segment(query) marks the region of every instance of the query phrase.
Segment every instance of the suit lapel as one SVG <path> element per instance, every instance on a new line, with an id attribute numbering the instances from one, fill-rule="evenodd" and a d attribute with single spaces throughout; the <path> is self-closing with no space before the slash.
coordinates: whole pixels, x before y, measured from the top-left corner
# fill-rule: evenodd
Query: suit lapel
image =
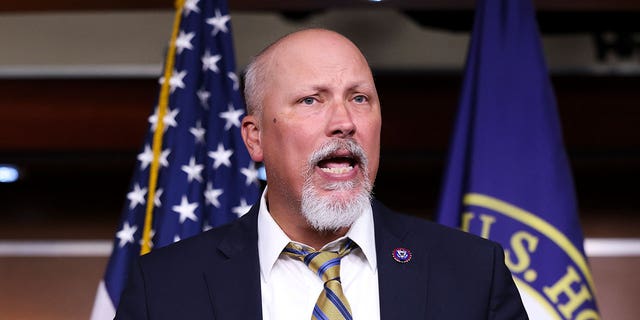
<path id="1" fill-rule="evenodd" d="M 425 244 L 411 242 L 407 226 L 389 216 L 394 214 L 375 200 L 373 206 L 377 256 L 381 319 L 426 319 L 427 302 L 428 260 Z M 260 276 L 257 240 L 257 225 L 258 205 L 254 205 L 250 211 L 233 225 L 216 250 L 216 255 L 223 256 L 215 259 L 203 276 L 208 288 L 215 320 L 234 319 L 262 319 Z M 398 263 L 391 257 L 396 248 L 406 248 L 412 252 L 412 259 L 406 263 Z"/>
<path id="2" fill-rule="evenodd" d="M 258 205 L 254 205 L 248 213 L 237 221 L 231 228 L 214 253 L 219 256 L 204 274 L 204 280 L 208 286 L 209 294 L 215 320 L 234 319 L 262 319 L 260 277 L 257 238 L 257 225 Z"/>
<path id="3" fill-rule="evenodd" d="M 389 215 L 393 214 L 378 202 L 374 200 L 373 205 L 377 256 L 381 319 L 426 319 L 427 301 L 428 259 L 425 244 L 411 243 L 408 227 Z M 393 253 L 396 248 L 404 248 L 410 250 L 412 254 L 411 259 L 405 263 L 396 262 L 393 258 Z"/>

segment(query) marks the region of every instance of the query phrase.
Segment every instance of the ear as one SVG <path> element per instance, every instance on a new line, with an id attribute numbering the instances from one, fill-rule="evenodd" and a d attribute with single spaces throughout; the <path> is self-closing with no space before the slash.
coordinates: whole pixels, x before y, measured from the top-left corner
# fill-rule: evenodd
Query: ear
<path id="1" fill-rule="evenodd" d="M 251 157 L 254 162 L 263 162 L 263 152 L 261 142 L 261 133 L 259 125 L 257 119 L 254 115 L 248 115 L 243 118 L 242 122 L 241 133 L 246 147 Z"/>

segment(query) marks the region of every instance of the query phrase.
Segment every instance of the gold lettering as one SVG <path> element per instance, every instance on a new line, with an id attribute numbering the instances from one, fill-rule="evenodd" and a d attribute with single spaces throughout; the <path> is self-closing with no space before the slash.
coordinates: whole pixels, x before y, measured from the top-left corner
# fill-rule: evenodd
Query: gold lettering
<path id="1" fill-rule="evenodd" d="M 585 309 L 579 313 L 575 319 L 578 320 L 600 320 L 600 316 L 599 315 L 595 310 L 589 309 Z"/>
<path id="2" fill-rule="evenodd" d="M 481 237 L 486 238 L 484 239 L 489 239 L 489 235 L 491 226 L 495 221 L 496 220 L 494 216 L 486 215 L 485 216 L 484 214 L 479 216 L 479 217 L 482 222 L 482 226 Z"/>
<path id="3" fill-rule="evenodd" d="M 466 231 L 464 232 L 469 232 L 470 228 L 470 221 L 474 218 L 474 214 L 471 212 L 466 212 L 462 214 L 461 221 L 461 230 Z"/>
<path id="4" fill-rule="evenodd" d="M 496 220 L 494 216 L 487 215 L 482 213 L 479 217 L 482 225 L 480 236 L 488 239 L 490 234 L 490 230 L 491 226 Z M 474 213 L 470 212 L 466 212 L 462 214 L 461 221 L 461 230 L 466 232 L 470 232 L 471 228 L 471 222 L 475 217 Z"/>
<path id="5" fill-rule="evenodd" d="M 528 269 L 531 263 L 530 254 L 536 251 L 539 239 L 533 235 L 525 231 L 518 231 L 511 236 L 510 245 L 513 252 L 509 250 L 505 250 L 505 263 L 510 270 L 515 273 L 519 273 Z M 516 261 L 512 261 L 512 253 L 515 255 Z"/>
<path id="6" fill-rule="evenodd" d="M 565 318 L 572 318 L 572 315 L 581 304 L 588 300 L 590 301 L 592 297 L 588 290 L 586 285 L 581 284 L 581 280 L 577 272 L 572 266 L 568 266 L 566 274 L 551 287 L 543 286 L 543 291 L 552 302 L 558 304 L 560 294 L 564 293 L 568 300 L 565 304 L 559 304 L 558 308 Z M 575 283 L 580 284 L 580 289 L 577 293 L 571 286 Z M 590 318 L 585 318 L 591 315 L 587 314 L 580 319 L 588 319 Z"/>

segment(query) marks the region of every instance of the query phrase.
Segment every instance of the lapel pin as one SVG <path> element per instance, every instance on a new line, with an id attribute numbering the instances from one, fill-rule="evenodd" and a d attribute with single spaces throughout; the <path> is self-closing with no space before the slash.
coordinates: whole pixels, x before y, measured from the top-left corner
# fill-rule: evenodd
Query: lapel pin
<path id="1" fill-rule="evenodd" d="M 397 248 L 393 250 L 392 255 L 393 259 L 398 262 L 401 263 L 406 263 L 410 261 L 412 257 L 412 255 L 411 251 L 405 248 Z"/>

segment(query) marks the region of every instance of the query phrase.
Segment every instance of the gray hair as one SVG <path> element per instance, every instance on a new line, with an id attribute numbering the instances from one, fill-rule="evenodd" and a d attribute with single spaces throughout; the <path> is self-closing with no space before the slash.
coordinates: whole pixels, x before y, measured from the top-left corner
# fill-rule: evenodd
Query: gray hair
<path id="1" fill-rule="evenodd" d="M 244 93 L 247 110 L 247 114 L 251 115 L 255 115 L 259 118 L 262 111 L 262 100 L 264 96 L 264 91 L 263 86 L 265 79 L 266 66 L 262 58 L 262 53 L 253 58 L 246 68 L 245 77 Z"/>
<path id="2" fill-rule="evenodd" d="M 247 109 L 247 114 L 256 116 L 256 118 L 260 119 L 263 107 L 262 102 L 265 92 L 264 85 L 267 79 L 267 75 L 270 59 L 269 60 L 270 53 L 282 39 L 286 38 L 289 35 L 285 35 L 272 43 L 265 48 L 256 55 L 252 59 L 245 69 L 244 91 L 245 101 Z"/>

